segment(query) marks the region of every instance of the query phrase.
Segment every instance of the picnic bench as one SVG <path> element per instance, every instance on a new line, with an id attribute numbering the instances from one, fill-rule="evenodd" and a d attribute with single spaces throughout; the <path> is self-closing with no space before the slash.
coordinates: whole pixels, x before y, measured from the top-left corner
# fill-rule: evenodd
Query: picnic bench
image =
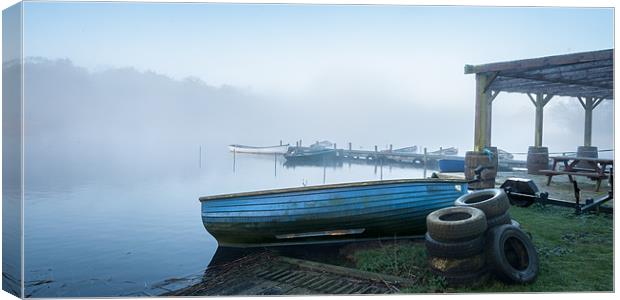
<path id="1" fill-rule="evenodd" d="M 609 171 L 607 169 L 608 166 L 613 167 L 613 159 L 604 159 L 585 157 L 556 156 L 550 157 L 553 161 L 552 168 L 548 170 L 541 170 L 540 173 L 545 175 L 548 177 L 547 181 L 547 185 L 550 185 L 553 176 L 562 175 L 568 175 L 570 181 L 574 182 L 573 176 L 584 176 L 597 181 L 596 189 L 597 193 L 600 189 L 601 181 L 608 178 Z M 558 167 L 561 162 L 563 166 L 563 170 L 560 170 Z"/>

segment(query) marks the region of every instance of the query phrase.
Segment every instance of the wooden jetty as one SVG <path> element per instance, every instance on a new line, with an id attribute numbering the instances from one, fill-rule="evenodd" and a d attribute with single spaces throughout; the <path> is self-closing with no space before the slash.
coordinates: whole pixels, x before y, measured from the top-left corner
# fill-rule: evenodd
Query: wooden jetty
<path id="1" fill-rule="evenodd" d="M 348 149 L 337 149 L 334 143 L 334 148 L 336 151 L 335 159 L 354 161 L 376 161 L 384 163 L 397 163 L 410 164 L 422 166 L 433 167 L 437 166 L 438 159 L 460 159 L 464 160 L 465 158 L 461 156 L 436 154 L 428 152 L 425 147 L 423 153 L 407 152 L 393 151 L 390 144 L 390 149 L 380 150 L 375 145 L 373 150 L 352 149 L 350 142 Z M 500 169 L 525 168 L 526 166 L 526 161 L 509 159 L 500 159 L 499 162 Z M 304 149 L 309 147 L 294 146 L 293 149 L 298 148 Z"/>

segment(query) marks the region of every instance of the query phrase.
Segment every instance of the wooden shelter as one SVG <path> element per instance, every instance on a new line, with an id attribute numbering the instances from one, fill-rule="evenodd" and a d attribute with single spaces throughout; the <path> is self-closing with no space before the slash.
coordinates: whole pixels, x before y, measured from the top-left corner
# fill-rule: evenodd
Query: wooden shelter
<path id="1" fill-rule="evenodd" d="M 486 149 L 491 149 L 491 133 L 492 105 L 493 101 L 500 92 L 517 93 L 526 94 L 534 105 L 536 109 L 534 144 L 528 151 L 528 169 L 542 167 L 548 160 L 542 156 L 548 157 L 546 148 L 542 146 L 543 112 L 544 107 L 555 96 L 563 96 L 574 97 L 578 99 L 585 111 L 584 145 L 577 150 L 584 156 L 593 156 L 597 153 L 595 147 L 591 146 L 592 126 L 592 112 L 603 100 L 613 100 L 613 49 L 569 54 L 480 65 L 465 65 L 465 74 L 476 74 L 476 98 L 474 144 L 474 152 L 482 152 Z M 532 155 L 531 165 L 529 155 L 533 153 L 542 155 Z M 472 165 L 479 162 L 469 161 Z M 536 169 L 531 171 L 536 174 Z M 466 157 L 466 169 L 468 161 Z"/>

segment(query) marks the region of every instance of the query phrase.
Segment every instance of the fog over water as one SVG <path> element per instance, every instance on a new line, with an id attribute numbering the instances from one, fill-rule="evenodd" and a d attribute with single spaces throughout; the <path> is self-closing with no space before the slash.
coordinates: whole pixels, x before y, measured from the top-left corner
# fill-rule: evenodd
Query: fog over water
<path id="1" fill-rule="evenodd" d="M 369 149 L 377 144 L 381 150 L 389 144 L 399 147 L 418 145 L 432 149 L 452 146 L 459 147 L 461 156 L 473 147 L 473 79 L 470 93 L 446 102 L 438 92 L 435 98 L 405 99 L 393 93 L 389 86 L 371 84 L 372 78 L 355 79 L 351 82 L 328 80 L 331 84 L 317 85 L 310 93 L 293 97 L 257 95 L 250 90 L 231 86 L 212 86 L 197 78 L 175 80 L 155 72 L 141 72 L 129 67 L 93 72 L 72 64 L 70 60 L 48 60 L 44 58 L 28 59 L 25 68 L 25 93 L 27 152 L 36 155 L 47 155 L 69 159 L 92 158 L 92 163 L 106 163 L 111 158 L 137 164 L 163 158 L 172 163 L 175 159 L 191 155 L 201 144 L 224 145 L 231 144 L 272 145 L 280 142 L 293 143 L 301 138 L 305 144 L 326 139 L 343 146 L 350 141 L 357 147 Z M 525 152 L 533 142 L 534 108 L 524 94 L 500 94 L 494 103 L 492 144 L 511 152 Z M 552 151 L 574 151 L 583 141 L 583 110 L 575 98 L 557 97 L 545 107 L 544 143 Z M 612 101 L 605 101 L 594 111 L 593 144 L 602 149 L 612 147 Z"/>
<path id="2" fill-rule="evenodd" d="M 306 145 L 326 139 L 345 149 L 350 141 L 355 149 L 417 147 L 431 151 L 444 147 L 458 147 L 460 157 L 473 148 L 475 76 L 463 74 L 462 66 L 613 48 L 613 8 L 364 5 L 316 5 L 113 2 L 58 2 L 30 1 L 14 8 L 11 21 L 22 26 L 22 36 L 4 27 L 3 39 L 19 46 L 3 53 L 3 99 L 19 99 L 19 90 L 5 87 L 18 85 L 22 65 L 14 60 L 24 54 L 24 262 L 25 296 L 46 297 L 143 295 L 159 281 L 204 272 L 218 244 L 202 225 L 199 196 L 328 183 L 427 177 L 425 170 L 408 166 L 358 163 L 323 166 L 289 166 L 282 156 L 234 155 L 227 150 L 229 144 L 264 146 L 301 141 Z M 534 108 L 526 95 L 500 93 L 493 103 L 492 145 L 513 153 L 525 153 L 534 140 Z M 583 144 L 584 112 L 577 99 L 557 97 L 545 107 L 543 143 L 552 152 L 574 151 Z M 592 144 L 602 149 L 613 148 L 613 101 L 605 101 L 594 110 Z M 18 241 L 17 235 L 5 235 L 3 246 L 17 256 L 19 247 L 5 243 Z M 19 260 L 3 264 L 15 280 L 19 279 Z M 16 210 L 20 203 L 17 191 L 7 207 Z M 5 169 L 17 174 L 19 163 L 4 163 Z M 4 136 L 4 143 L 16 143 L 17 136 Z M 6 122 L 19 113 L 5 115 Z M 2 224 L 19 225 L 16 219 Z M 7 181 L 16 187 L 20 180 Z"/>

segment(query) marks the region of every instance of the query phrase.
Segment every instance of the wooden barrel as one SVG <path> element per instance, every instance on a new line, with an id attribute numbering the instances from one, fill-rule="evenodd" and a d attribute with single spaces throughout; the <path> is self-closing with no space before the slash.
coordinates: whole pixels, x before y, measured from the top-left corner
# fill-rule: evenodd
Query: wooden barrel
<path id="1" fill-rule="evenodd" d="M 488 167 L 481 173 L 481 181 L 472 183 L 469 184 L 469 189 L 476 190 L 476 189 L 495 188 L 495 180 L 497 173 L 498 160 L 497 155 L 497 147 L 489 147 L 489 149 L 493 155 L 488 155 L 487 152 L 470 151 L 466 152 L 465 159 L 465 176 L 467 180 L 472 180 L 476 178 L 474 171 L 478 166 Z"/>
<path id="2" fill-rule="evenodd" d="M 577 149 L 577 156 L 579 157 L 598 158 L 598 148 L 594 146 L 579 146 Z M 577 167 L 586 168 L 592 168 L 591 164 L 581 162 L 576 165 Z"/>
<path id="3" fill-rule="evenodd" d="M 549 169 L 549 155 L 547 147 L 542 147 L 530 146 L 528 149 L 527 160 L 526 164 L 527 166 L 528 174 L 534 174 L 538 175 L 542 174 L 538 171 L 542 170 Z"/>

